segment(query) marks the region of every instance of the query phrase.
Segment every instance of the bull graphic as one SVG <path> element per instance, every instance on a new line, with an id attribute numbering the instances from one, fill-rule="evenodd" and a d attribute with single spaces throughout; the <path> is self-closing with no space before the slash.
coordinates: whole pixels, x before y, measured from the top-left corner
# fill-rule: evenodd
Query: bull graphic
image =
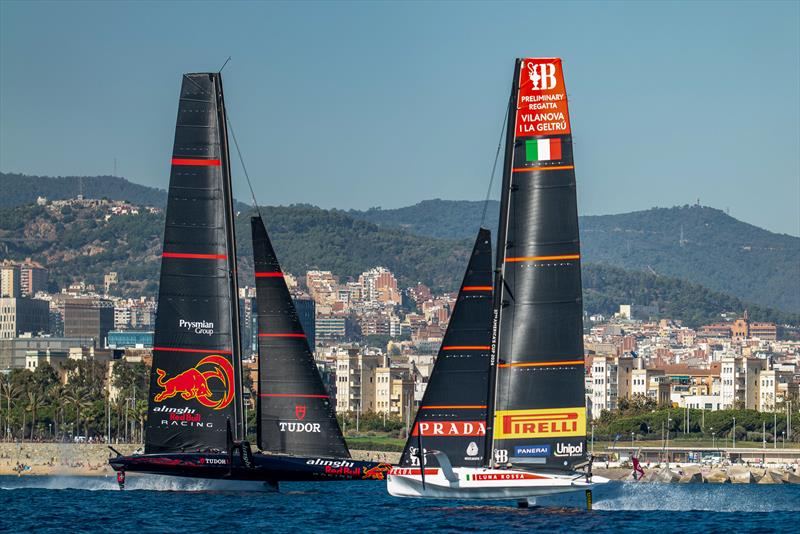
<path id="1" fill-rule="evenodd" d="M 155 402 L 161 402 L 180 394 L 184 401 L 194 399 L 204 406 L 217 410 L 227 407 L 233 399 L 234 395 L 233 367 L 229 360 L 219 355 L 210 355 L 199 361 L 194 367 L 182 372 L 171 378 L 165 379 L 167 373 L 161 369 L 156 369 L 157 377 L 157 385 L 164 389 L 153 397 Z M 220 398 L 215 399 L 208 382 L 213 379 L 219 380 L 225 390 Z"/>
<path id="2" fill-rule="evenodd" d="M 362 479 L 384 480 L 386 474 L 392 467 L 392 465 L 388 463 L 381 463 L 369 469 L 364 469 Z"/>

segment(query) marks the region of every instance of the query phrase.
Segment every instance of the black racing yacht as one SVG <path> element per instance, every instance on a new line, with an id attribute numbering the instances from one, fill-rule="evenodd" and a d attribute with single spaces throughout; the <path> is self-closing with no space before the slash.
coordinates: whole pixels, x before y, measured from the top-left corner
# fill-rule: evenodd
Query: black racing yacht
<path id="1" fill-rule="evenodd" d="M 196 73 L 183 75 L 173 151 L 159 289 L 144 454 L 111 456 L 109 463 L 116 471 L 120 488 L 124 488 L 126 471 L 221 482 L 220 487 L 239 489 L 276 489 L 280 481 L 384 479 L 389 464 L 352 460 L 343 436 L 260 215 L 252 220 L 258 308 L 259 343 L 258 450 L 254 453 L 245 435 L 234 213 L 226 117 L 220 73 Z"/>

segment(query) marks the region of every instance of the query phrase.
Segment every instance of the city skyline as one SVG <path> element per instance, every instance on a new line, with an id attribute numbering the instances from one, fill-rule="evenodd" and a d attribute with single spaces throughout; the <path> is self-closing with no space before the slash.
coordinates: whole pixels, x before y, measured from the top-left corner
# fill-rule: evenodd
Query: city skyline
<path id="1" fill-rule="evenodd" d="M 502 122 L 513 58 L 527 54 L 563 56 L 574 118 L 580 213 L 605 214 L 700 202 L 729 211 L 737 218 L 776 232 L 800 235 L 800 156 L 796 148 L 800 142 L 798 4 L 784 3 L 693 4 L 689 18 L 683 4 L 499 4 L 468 4 L 455 11 L 439 4 L 224 4 L 185 4 L 2 3 L 0 60 L 0 171 L 48 175 L 99 175 L 116 173 L 144 185 L 166 188 L 180 72 L 217 69 L 232 55 L 224 73 L 230 116 L 260 203 L 270 205 L 306 202 L 328 208 L 401 207 L 431 198 L 483 200 Z M 236 197 L 250 198 L 241 168 L 234 156 Z M 221 38 L 211 40 L 198 31 L 213 14 Z"/>

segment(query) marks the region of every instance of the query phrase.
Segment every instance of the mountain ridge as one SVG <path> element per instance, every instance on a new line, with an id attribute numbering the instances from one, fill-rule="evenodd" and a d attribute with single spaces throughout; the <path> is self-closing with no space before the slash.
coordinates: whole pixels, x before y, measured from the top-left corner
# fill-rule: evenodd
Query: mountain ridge
<path id="1" fill-rule="evenodd" d="M 800 238 L 784 234 L 777 234 L 738 220 L 717 209 L 695 205 L 686 205 L 669 208 L 655 208 L 614 215 L 589 215 L 580 217 L 583 262 L 612 266 L 685 280 L 762 306 L 773 307 L 792 312 L 800 312 Z M 431 199 L 403 208 L 387 210 L 376 208 L 365 210 L 319 210 L 340 222 L 347 220 L 374 225 L 373 230 L 401 231 L 411 236 L 450 240 L 472 240 L 480 224 L 491 229 L 496 228 L 499 209 L 498 201 L 454 201 Z M 75 197 L 79 177 L 52 178 L 0 173 L 0 186 L 10 193 L 0 198 L 0 208 L 32 202 L 40 195 L 50 199 Z M 166 201 L 166 191 L 136 184 L 119 177 L 84 177 L 83 182 L 87 196 L 103 197 L 163 207 Z M 238 201 L 235 209 L 244 213 L 252 208 Z M 306 262 L 314 259 L 306 253 Z M 414 239 L 393 237 L 402 240 Z"/>

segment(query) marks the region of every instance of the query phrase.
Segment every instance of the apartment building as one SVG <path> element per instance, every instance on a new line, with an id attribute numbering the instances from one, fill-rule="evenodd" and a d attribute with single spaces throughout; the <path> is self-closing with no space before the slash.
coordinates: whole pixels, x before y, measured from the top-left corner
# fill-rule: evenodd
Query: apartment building
<path id="1" fill-rule="evenodd" d="M 0 339 L 12 339 L 26 333 L 37 334 L 49 332 L 49 303 L 43 300 L 24 298 L 0 298 Z"/>
<path id="2" fill-rule="evenodd" d="M 367 353 L 357 346 L 345 346 L 336 349 L 334 356 L 336 363 L 336 408 L 338 412 L 356 412 L 377 411 L 376 399 L 375 372 L 377 368 L 386 366 L 386 356 L 374 353 Z"/>
<path id="3" fill-rule="evenodd" d="M 764 412 L 772 412 L 776 411 L 778 404 L 789 398 L 798 396 L 798 384 L 793 382 L 793 371 L 773 369 L 761 371 L 759 378 L 758 405 L 758 410 Z"/>
<path id="4" fill-rule="evenodd" d="M 758 390 L 760 383 L 760 374 L 767 369 L 767 360 L 737 357 L 726 357 L 721 360 L 720 383 L 720 392 L 723 409 L 730 409 L 740 406 L 745 409 L 757 409 L 759 404 Z"/>
<path id="5" fill-rule="evenodd" d="M 632 357 L 597 356 L 591 356 L 591 396 L 592 418 L 599 418 L 602 410 L 614 410 L 618 408 L 618 398 L 631 398 L 633 388 L 633 380 L 634 362 Z"/>

